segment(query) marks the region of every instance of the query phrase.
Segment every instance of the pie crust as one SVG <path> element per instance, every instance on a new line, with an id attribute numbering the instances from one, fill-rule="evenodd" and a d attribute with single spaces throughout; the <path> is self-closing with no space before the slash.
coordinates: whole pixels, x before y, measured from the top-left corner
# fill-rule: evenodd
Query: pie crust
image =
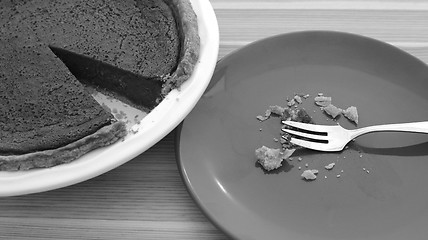
<path id="1" fill-rule="evenodd" d="M 117 141 L 126 135 L 126 130 L 124 122 L 117 122 L 101 128 L 95 133 L 62 147 L 56 149 L 40 151 L 21 155 L 14 155 L 0 156 L 0 171 L 7 171 L 28 170 L 34 168 L 46 168 L 73 161 L 94 149 L 109 145 Z"/>

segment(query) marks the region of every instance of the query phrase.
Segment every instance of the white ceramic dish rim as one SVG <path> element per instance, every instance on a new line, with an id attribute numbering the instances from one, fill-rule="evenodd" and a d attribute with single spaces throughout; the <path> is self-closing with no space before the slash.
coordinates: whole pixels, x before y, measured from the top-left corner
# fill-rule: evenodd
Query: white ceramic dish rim
<path id="1" fill-rule="evenodd" d="M 74 162 L 45 169 L 38 169 L 22 172 L 0 172 L 0 196 L 14 196 L 47 191 L 72 185 L 92 178 L 109 171 L 129 161 L 151 147 L 173 130 L 190 112 L 202 95 L 211 79 L 217 61 L 219 45 L 219 33 L 217 19 L 209 0 L 190 0 L 198 18 L 199 33 L 201 40 L 200 58 L 190 79 L 184 83 L 180 90 L 172 90 L 162 102 L 139 123 L 137 133 L 128 135 L 124 141 L 120 141 L 110 146 L 90 152 Z"/>

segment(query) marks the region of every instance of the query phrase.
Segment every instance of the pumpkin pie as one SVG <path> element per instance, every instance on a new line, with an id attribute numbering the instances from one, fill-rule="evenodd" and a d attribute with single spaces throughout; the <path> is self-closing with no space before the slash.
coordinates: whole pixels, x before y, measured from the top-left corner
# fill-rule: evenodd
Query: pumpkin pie
<path id="1" fill-rule="evenodd" d="M 113 96 L 142 110 L 149 111 L 156 107 L 168 92 L 177 88 L 189 78 L 198 59 L 199 41 L 196 16 L 188 0 L 54 0 L 50 1 L 38 0 L 13 1 L 5 0 L 0 3 L 0 170 L 12 171 L 54 166 L 72 161 L 94 149 L 111 144 L 124 137 L 127 133 L 124 123 L 117 120 L 93 99 L 88 90 L 90 88 Z"/>

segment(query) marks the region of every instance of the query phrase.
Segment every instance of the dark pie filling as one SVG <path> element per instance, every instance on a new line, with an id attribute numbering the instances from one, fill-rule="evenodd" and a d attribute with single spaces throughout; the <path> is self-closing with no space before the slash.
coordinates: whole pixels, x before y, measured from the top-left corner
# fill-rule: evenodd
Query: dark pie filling
<path id="1" fill-rule="evenodd" d="M 114 92 L 119 98 L 127 100 L 133 105 L 144 110 L 152 110 L 157 104 L 161 97 L 161 92 L 163 83 L 162 78 L 157 76 L 151 77 L 146 77 L 134 73 L 86 56 L 79 54 L 60 48 L 50 46 L 50 48 L 56 56 L 58 56 L 71 72 L 81 83 L 97 89 L 102 92 Z"/>

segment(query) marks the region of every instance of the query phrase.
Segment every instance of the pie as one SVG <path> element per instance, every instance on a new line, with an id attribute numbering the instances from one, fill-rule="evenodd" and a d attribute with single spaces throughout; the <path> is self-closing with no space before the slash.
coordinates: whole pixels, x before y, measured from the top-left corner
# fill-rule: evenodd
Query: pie
<path id="1" fill-rule="evenodd" d="M 51 0 L 25 0 L 19 1 L 1 0 L 0 8 L 0 170 L 14 171 L 53 166 L 72 161 L 94 149 L 111 144 L 123 138 L 127 133 L 125 124 L 117 120 L 91 97 L 88 88 L 93 89 L 115 97 L 142 110 L 151 111 L 173 89 L 179 88 L 181 84 L 189 78 L 198 59 L 199 49 L 199 40 L 196 17 L 189 0 Z"/>

